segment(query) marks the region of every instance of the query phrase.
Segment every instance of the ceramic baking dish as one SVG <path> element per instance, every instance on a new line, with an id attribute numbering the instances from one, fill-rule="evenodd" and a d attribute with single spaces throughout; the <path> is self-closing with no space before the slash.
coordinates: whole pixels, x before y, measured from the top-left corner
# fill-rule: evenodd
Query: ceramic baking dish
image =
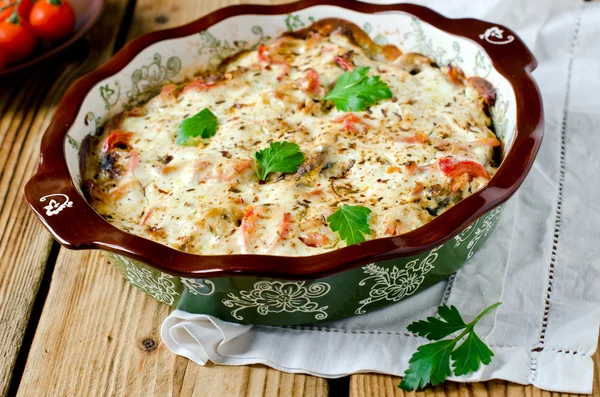
<path id="1" fill-rule="evenodd" d="M 521 40 L 507 28 L 475 19 L 448 19 L 427 8 L 410 4 L 376 5 L 345 0 L 307 1 L 277 6 L 240 5 L 224 8 L 182 27 L 150 33 L 132 41 L 100 68 L 77 81 L 67 92 L 42 140 L 40 167 L 25 188 L 27 201 L 44 224 L 61 244 L 71 249 L 101 249 L 130 282 L 160 301 L 190 312 L 210 314 L 225 320 L 254 324 L 288 325 L 308 323 L 366 313 L 410 296 L 444 279 L 461 267 L 490 237 L 500 215 L 503 203 L 514 194 L 530 170 L 540 145 L 543 132 L 543 115 L 539 91 L 530 73 L 536 66 L 535 59 Z M 108 118 L 155 95 L 164 83 L 185 81 L 202 65 L 216 63 L 237 52 L 269 41 L 283 32 L 308 27 L 313 21 L 331 17 L 340 18 L 356 23 L 378 44 L 395 44 L 404 52 L 413 51 L 429 56 L 441 66 L 450 63 L 460 66 L 467 76 L 479 75 L 496 87 L 497 99 L 492 112 L 495 131 L 502 143 L 503 161 L 498 171 L 486 187 L 470 196 L 422 227 L 403 235 L 373 240 L 310 257 L 286 257 L 262 255 L 238 255 L 204 256 L 185 253 L 120 230 L 106 222 L 84 199 L 80 186 L 78 155 L 83 139 L 89 134 L 95 134 Z"/>

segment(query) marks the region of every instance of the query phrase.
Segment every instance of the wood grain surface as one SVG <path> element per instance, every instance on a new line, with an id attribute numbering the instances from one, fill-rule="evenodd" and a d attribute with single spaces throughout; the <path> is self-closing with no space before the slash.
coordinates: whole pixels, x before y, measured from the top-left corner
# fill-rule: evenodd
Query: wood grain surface
<path id="1" fill-rule="evenodd" d="M 77 44 L 63 59 L 70 61 L 62 66 L 45 64 L 37 70 L 3 80 L 0 85 L 0 167 L 1 171 L 0 192 L 2 199 L 0 218 L 0 324 L 0 395 L 6 395 L 12 377 L 13 369 L 23 345 L 27 324 L 33 325 L 34 331 L 37 318 L 30 318 L 34 302 L 37 296 L 46 267 L 51 275 L 54 259 L 50 257 L 51 248 L 55 242 L 29 209 L 23 198 L 23 187 L 39 163 L 39 146 L 41 137 L 66 89 L 77 78 L 96 67 L 111 55 L 116 35 L 110 25 L 120 25 L 127 3 L 116 1 L 107 5 L 104 17 L 105 24 L 101 24 L 88 38 L 96 44 L 93 48 L 85 42 Z M 25 353 L 29 346 L 24 346 Z"/>
<path id="2" fill-rule="evenodd" d="M 6 394 L 28 324 L 31 324 L 30 315 L 45 271 L 49 262 L 51 248 L 55 242 L 29 209 L 23 198 L 23 188 L 39 162 L 39 145 L 41 137 L 68 85 L 83 73 L 90 70 L 98 64 L 98 57 L 88 53 L 89 47 L 79 44 L 67 58 L 73 61 L 66 66 L 48 67 L 23 76 L 17 76 L 8 80 L 3 80 L 0 86 L 0 194 L 2 198 L 0 214 L 0 308 L 0 395 Z M 84 61 L 85 55 L 91 58 Z"/>
<path id="3" fill-rule="evenodd" d="M 345 396 L 360 397 L 405 395 L 396 386 L 400 378 L 383 375 L 363 374 L 329 382 L 313 376 L 283 373 L 263 366 L 230 367 L 210 365 L 202 367 L 170 352 L 160 341 L 160 325 L 171 309 L 131 286 L 98 252 L 66 250 L 58 247 L 24 203 L 23 187 L 38 163 L 39 141 L 65 90 L 77 78 L 101 64 L 127 40 L 149 31 L 180 25 L 227 5 L 248 2 L 226 0 L 176 1 L 154 0 L 107 0 L 105 14 L 86 40 L 80 43 L 65 55 L 62 65 L 50 64 L 43 69 L 0 83 L 0 245 L 0 382 L 0 395 L 37 396 L 187 396 Z M 447 383 L 424 392 L 406 394 L 424 396 L 546 396 L 557 395 L 531 387 L 495 381 L 476 384 Z M 274 4 L 287 2 L 276 0 L 252 1 L 254 3 Z M 600 397 L 597 364 L 594 391 Z"/>

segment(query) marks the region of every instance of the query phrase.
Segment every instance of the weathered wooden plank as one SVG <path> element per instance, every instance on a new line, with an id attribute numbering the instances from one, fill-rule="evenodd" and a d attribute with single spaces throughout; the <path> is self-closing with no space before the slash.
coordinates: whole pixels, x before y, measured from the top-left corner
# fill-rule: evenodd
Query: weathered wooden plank
<path id="1" fill-rule="evenodd" d="M 75 252 L 61 249 L 46 302 L 31 349 L 18 392 L 19 396 L 44 395 L 62 395 L 177 396 L 326 396 L 328 392 L 326 380 L 309 376 L 286 374 L 261 366 L 238 367 L 210 366 L 202 367 L 171 353 L 160 341 L 159 327 L 171 309 L 132 287 L 96 252 Z M 184 23 L 233 2 L 220 0 L 170 3 L 158 0 L 138 0 L 128 37 L 133 37 L 148 31 Z"/>
<path id="2" fill-rule="evenodd" d="M 558 397 L 577 396 L 576 394 L 556 393 L 544 391 L 532 386 L 525 386 L 498 380 L 480 383 L 459 383 L 449 382 L 421 392 L 404 392 L 397 388 L 400 378 L 387 375 L 371 374 L 360 374 L 351 376 L 350 385 L 350 397 L 369 397 L 373 396 L 384 397 L 402 397 L 407 396 L 426 397 L 442 397 L 446 396 L 459 397 Z M 594 354 L 595 376 L 593 390 L 593 396 L 600 396 L 600 352 L 598 351 Z"/>
<path id="3" fill-rule="evenodd" d="M 5 86 L 0 92 L 0 138 L 1 142 L 0 151 L 0 256 L 0 305 L 0 364 L 0 396 L 6 394 L 31 311 L 43 274 L 52 243 L 52 239 L 33 216 L 22 200 L 22 188 L 37 163 L 37 152 L 39 144 L 39 135 L 34 132 L 28 134 L 34 123 L 34 116 L 42 101 L 41 96 L 47 88 L 43 81 L 42 74 L 24 84 L 20 92 L 13 87 Z"/>
<path id="4" fill-rule="evenodd" d="M 147 32 L 166 28 L 184 24 L 223 7 L 236 4 L 282 4 L 291 2 L 287 0 L 230 0 L 174 1 L 137 0 L 136 7 L 128 36 L 129 39 L 136 37 Z"/>
<path id="5" fill-rule="evenodd" d="M 0 397 L 7 393 L 33 305 L 39 289 L 53 241 L 50 236 L 28 208 L 23 199 L 23 187 L 39 162 L 39 145 L 42 134 L 49 122 L 61 97 L 71 82 L 106 59 L 112 48 L 114 32 L 112 28 L 96 28 L 91 39 L 98 46 L 91 50 L 86 44 L 80 44 L 63 56 L 72 61 L 67 67 L 48 64 L 26 74 L 3 80 L 0 84 L 0 259 L 0 339 Z M 111 1 L 107 7 L 107 21 L 118 26 L 126 4 L 120 1 Z"/>
<path id="6" fill-rule="evenodd" d="M 230 367 L 210 365 L 201 367 L 188 362 L 183 380 L 180 396 L 209 397 L 218 395 L 227 396 L 245 396 L 249 397 L 260 396 L 280 396 L 285 397 L 320 396 L 324 397 L 328 395 L 327 382 L 322 379 L 307 375 L 291 374 L 284 373 L 267 367 L 257 365 L 241 367 Z"/>
<path id="7" fill-rule="evenodd" d="M 168 306 L 156 304 L 153 299 L 129 287 L 126 282 L 106 261 L 98 251 L 70 251 L 62 249 L 59 254 L 45 307 L 34 339 L 18 393 L 23 396 L 40 396 L 44 395 L 79 396 L 119 395 L 130 396 L 160 396 L 171 395 L 179 381 L 174 381 L 175 356 L 159 343 L 159 326 L 161 321 L 170 311 Z"/>

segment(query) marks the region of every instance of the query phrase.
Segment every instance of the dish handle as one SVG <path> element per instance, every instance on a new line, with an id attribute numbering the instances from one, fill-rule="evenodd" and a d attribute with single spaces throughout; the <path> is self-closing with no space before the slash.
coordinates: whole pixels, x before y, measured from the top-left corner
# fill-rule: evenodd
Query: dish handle
<path id="1" fill-rule="evenodd" d="M 522 69 L 532 72 L 537 66 L 537 61 L 532 53 L 524 42 L 511 30 L 501 25 L 474 19 L 463 19 L 458 21 L 453 21 L 456 27 L 461 30 L 460 34 L 469 38 L 477 43 L 483 48 L 493 61 L 496 68 L 500 65 L 509 73 L 514 73 L 515 70 Z"/>
<path id="2" fill-rule="evenodd" d="M 90 248 L 96 245 L 95 241 L 102 241 L 102 245 L 111 244 L 109 230 L 111 226 L 106 221 L 104 225 L 98 223 L 98 216 L 72 184 L 68 176 L 60 172 L 36 173 L 25 186 L 25 196 L 28 204 L 59 243 L 69 248 L 76 249 Z"/>

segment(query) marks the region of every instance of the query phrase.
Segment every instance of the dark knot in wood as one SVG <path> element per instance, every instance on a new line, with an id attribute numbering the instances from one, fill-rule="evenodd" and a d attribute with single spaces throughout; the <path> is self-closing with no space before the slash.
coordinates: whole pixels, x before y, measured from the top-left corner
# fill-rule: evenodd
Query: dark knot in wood
<path id="1" fill-rule="evenodd" d="M 141 342 L 142 346 L 142 349 L 147 352 L 150 352 L 156 349 L 157 345 L 157 344 L 153 339 L 147 338 L 149 339 L 145 339 Z"/>

